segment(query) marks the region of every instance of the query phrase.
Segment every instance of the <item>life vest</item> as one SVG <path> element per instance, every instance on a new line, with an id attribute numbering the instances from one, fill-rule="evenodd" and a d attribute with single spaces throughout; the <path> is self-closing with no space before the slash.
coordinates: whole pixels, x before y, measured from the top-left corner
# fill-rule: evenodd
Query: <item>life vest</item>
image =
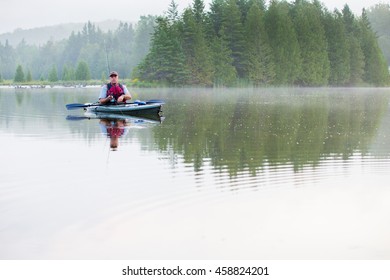
<path id="1" fill-rule="evenodd" d="M 111 95 L 116 99 L 114 100 L 118 100 L 119 97 L 124 94 L 124 89 L 123 85 L 119 84 L 113 85 L 110 83 L 108 83 L 107 86 L 107 90 L 106 97 L 107 97 Z"/>
<path id="2" fill-rule="evenodd" d="M 124 134 L 125 130 L 125 127 L 119 126 L 118 123 L 114 122 L 115 123 L 110 123 L 112 124 L 106 127 L 107 131 L 107 136 L 111 137 L 109 138 L 116 137 L 120 137 Z"/>
<path id="3" fill-rule="evenodd" d="M 110 138 L 113 137 L 121 137 L 124 133 L 125 129 L 121 127 L 110 127 L 108 128 L 107 129 L 107 134 Z"/>

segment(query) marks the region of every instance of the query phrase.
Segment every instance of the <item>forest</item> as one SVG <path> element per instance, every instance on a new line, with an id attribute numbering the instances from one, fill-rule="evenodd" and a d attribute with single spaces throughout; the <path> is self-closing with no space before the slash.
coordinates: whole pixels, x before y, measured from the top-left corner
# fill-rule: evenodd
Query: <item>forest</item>
<path id="1" fill-rule="evenodd" d="M 0 81 L 11 80 L 16 82 L 47 81 L 55 83 L 61 81 L 65 83 L 73 81 L 82 81 L 107 79 L 108 67 L 115 69 L 124 77 L 129 77 L 132 69 L 144 58 L 147 53 L 155 22 L 155 16 L 143 16 L 136 24 L 120 23 L 116 30 L 104 32 L 94 24 L 90 22 L 86 23 L 80 32 L 73 32 L 67 39 L 56 42 L 49 40 L 44 44 L 38 46 L 29 44 L 23 39 L 15 48 L 6 41 L 4 45 L 0 43 Z"/>
<path id="2" fill-rule="evenodd" d="M 41 46 L 31 46 L 22 40 L 15 48 L 6 43 L 0 45 L 0 79 L 24 82 L 34 80 L 47 80 L 51 82 L 82 80 L 106 80 L 108 67 L 119 71 L 122 77 L 166 86 L 234 86 L 241 85 L 264 86 L 358 86 L 366 85 L 384 86 L 389 84 L 389 69 L 390 57 L 383 54 L 390 39 L 385 23 L 390 21 L 390 8 L 388 4 L 379 4 L 367 10 L 363 10 L 360 16 L 355 16 L 346 4 L 342 10 L 328 11 L 320 1 L 296 0 L 292 2 L 273 0 L 267 5 L 264 0 L 213 0 L 206 11 L 203 0 L 196 0 L 180 14 L 177 5 L 173 0 L 165 13 L 157 17 L 152 16 L 142 17 L 137 24 L 120 24 L 115 31 L 103 32 L 88 21 L 81 32 L 71 34 L 68 39 L 57 42 L 49 41 Z"/>

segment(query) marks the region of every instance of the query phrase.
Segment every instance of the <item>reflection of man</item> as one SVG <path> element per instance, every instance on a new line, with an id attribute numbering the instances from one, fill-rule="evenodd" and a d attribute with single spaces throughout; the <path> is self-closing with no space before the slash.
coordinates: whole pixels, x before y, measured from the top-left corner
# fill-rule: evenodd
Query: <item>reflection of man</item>
<path id="1" fill-rule="evenodd" d="M 128 131 L 127 124 L 125 120 L 117 120 L 101 119 L 100 122 L 101 129 L 103 133 L 107 135 L 110 139 L 110 147 L 113 151 L 117 150 L 119 142 L 119 138 L 124 135 L 126 135 Z"/>

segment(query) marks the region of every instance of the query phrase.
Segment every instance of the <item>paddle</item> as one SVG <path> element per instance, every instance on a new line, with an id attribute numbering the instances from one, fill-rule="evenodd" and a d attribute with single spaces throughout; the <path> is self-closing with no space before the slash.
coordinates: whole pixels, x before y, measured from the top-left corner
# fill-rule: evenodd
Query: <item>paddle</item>
<path id="1" fill-rule="evenodd" d="M 73 110 L 82 108 L 86 108 L 92 106 L 104 106 L 107 104 L 93 103 L 88 103 L 84 104 L 78 103 L 74 103 L 70 104 L 67 104 L 66 107 L 67 110 Z M 141 101 L 137 100 L 131 103 L 119 103 L 122 104 L 135 104 L 142 105 L 158 103 L 164 103 L 164 101 L 155 99 L 151 100 L 145 101 Z"/>

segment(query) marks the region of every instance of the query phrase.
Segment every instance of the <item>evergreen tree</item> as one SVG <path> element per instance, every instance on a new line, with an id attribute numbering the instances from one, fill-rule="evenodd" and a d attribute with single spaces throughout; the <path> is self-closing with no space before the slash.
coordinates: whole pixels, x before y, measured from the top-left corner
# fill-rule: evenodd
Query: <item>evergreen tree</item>
<path id="1" fill-rule="evenodd" d="M 178 4 L 174 1 L 176 0 L 171 0 L 171 2 L 168 9 L 167 13 L 167 17 L 166 17 L 169 23 L 172 24 L 177 23 L 177 22 L 179 18 L 178 8 Z"/>
<path id="2" fill-rule="evenodd" d="M 211 53 L 206 43 L 205 37 L 201 23 L 198 24 L 195 15 L 191 9 L 186 9 L 183 15 L 183 19 L 181 35 L 183 44 L 183 49 L 186 56 L 187 65 L 189 69 L 190 73 L 190 78 L 189 83 L 193 84 L 204 85 L 211 85 L 213 73 L 212 72 L 211 57 Z"/>
<path id="3" fill-rule="evenodd" d="M 247 67 L 246 71 L 249 79 L 256 85 L 264 84 L 268 84 L 272 82 L 275 76 L 274 63 L 270 46 L 269 46 L 267 34 L 265 30 L 263 12 L 255 1 L 248 12 L 245 28 L 246 26 L 247 50 L 246 54 L 247 56 Z"/>
<path id="4" fill-rule="evenodd" d="M 19 64 L 17 67 L 16 72 L 14 78 L 14 82 L 23 82 L 25 81 L 25 77 L 22 66 Z"/>
<path id="5" fill-rule="evenodd" d="M 223 11 L 226 4 L 225 0 L 213 0 L 211 4 L 210 5 L 210 11 L 208 16 L 209 20 L 209 27 L 208 31 L 210 34 L 211 39 L 215 36 L 220 36 L 221 26 L 222 28 L 223 16 Z"/>
<path id="6" fill-rule="evenodd" d="M 302 70 L 299 80 L 301 85 L 310 86 L 323 86 L 328 84 L 330 65 L 327 50 L 327 42 L 321 16 L 322 11 L 315 5 L 304 0 L 296 1 L 297 3 L 294 8 L 294 20 L 298 37 L 298 41 L 301 47 L 302 65 Z"/>
<path id="7" fill-rule="evenodd" d="M 226 6 L 224 7 L 222 17 L 221 36 L 227 43 L 232 52 L 233 64 L 235 67 L 240 78 L 244 78 L 245 74 L 245 63 L 246 65 L 245 56 L 245 47 L 246 43 L 245 41 L 244 28 L 241 19 L 242 14 L 237 4 L 237 0 L 227 0 Z"/>
<path id="8" fill-rule="evenodd" d="M 376 33 L 378 38 L 378 42 L 381 49 L 387 61 L 388 65 L 390 65 L 390 28 L 389 30 L 390 22 L 390 4 L 379 3 L 369 9 L 367 13 L 372 28 Z"/>
<path id="9" fill-rule="evenodd" d="M 284 1 L 280 2 L 273 0 L 265 16 L 265 26 L 268 36 L 270 46 L 272 50 L 275 68 L 275 73 L 274 84 L 283 85 L 291 85 L 296 82 L 301 72 L 302 66 L 302 62 L 300 54 L 300 49 L 294 25 L 289 14 L 290 9 L 288 3 Z"/>
<path id="10" fill-rule="evenodd" d="M 364 54 L 365 60 L 365 71 L 364 78 L 365 82 L 375 85 L 382 86 L 388 84 L 389 79 L 389 75 L 388 68 L 386 61 L 379 47 L 375 33 L 372 30 L 368 18 L 364 9 L 360 20 L 362 49 Z"/>
<path id="11" fill-rule="evenodd" d="M 241 20 L 244 25 L 246 21 L 249 11 L 254 4 L 255 4 L 260 8 L 262 12 L 265 12 L 265 1 L 263 0 L 237 0 L 237 4 L 241 12 Z"/>
<path id="12" fill-rule="evenodd" d="M 132 43 L 132 55 L 131 59 L 133 67 L 137 65 L 141 62 L 143 58 L 145 58 L 148 53 L 150 49 L 151 35 L 154 29 L 156 18 L 152 16 L 142 16 L 139 21 L 137 25 L 135 30 L 134 39 Z"/>
<path id="13" fill-rule="evenodd" d="M 57 82 L 58 80 L 58 75 L 57 68 L 54 64 L 50 71 L 48 75 L 48 81 L 51 82 Z"/>
<path id="14" fill-rule="evenodd" d="M 363 51 L 361 46 L 360 39 L 361 35 L 358 27 L 357 22 L 353 14 L 348 5 L 345 5 L 342 11 L 343 19 L 347 36 L 349 53 L 350 55 L 350 76 L 349 85 L 356 85 L 360 84 L 363 80 L 364 71 L 365 63 L 365 59 Z"/>
<path id="15" fill-rule="evenodd" d="M 196 24 L 203 26 L 205 19 L 205 14 L 204 10 L 205 8 L 204 1 L 202 0 L 193 0 L 192 10 L 193 12 Z"/>
<path id="16" fill-rule="evenodd" d="M 214 67 L 214 85 L 219 86 L 229 86 L 233 85 L 237 80 L 237 69 L 233 66 L 233 62 L 232 53 L 225 40 L 219 37 L 214 37 L 212 45 L 212 53 L 213 59 L 212 59 Z"/>
<path id="17" fill-rule="evenodd" d="M 4 81 L 0 72 L 0 83 L 2 83 Z"/>
<path id="18" fill-rule="evenodd" d="M 88 64 L 84 61 L 80 61 L 77 66 L 75 74 L 75 80 L 80 81 L 87 81 L 91 79 L 90 71 L 89 68 Z"/>
<path id="19" fill-rule="evenodd" d="M 171 23 L 167 17 L 159 17 L 157 20 L 157 24 L 152 39 L 152 43 L 150 52 L 137 68 L 135 77 L 144 80 L 166 82 L 171 84 L 181 85 L 187 83 L 189 72 L 186 63 L 186 59 L 178 36 L 177 23 Z"/>
<path id="20" fill-rule="evenodd" d="M 8 39 L 6 39 L 4 47 L 0 42 L 0 59 L 2 70 L 3 77 L 7 79 L 11 79 L 14 76 L 16 68 L 17 61 L 16 58 L 15 50 L 13 48 L 9 43 Z"/>
<path id="21" fill-rule="evenodd" d="M 32 80 L 32 75 L 30 69 L 29 69 L 26 76 L 26 80 L 27 82 L 31 82 Z"/>
<path id="22" fill-rule="evenodd" d="M 62 73 L 62 80 L 65 81 L 71 81 L 75 80 L 75 72 L 72 66 L 64 65 Z"/>
<path id="23" fill-rule="evenodd" d="M 330 74 L 329 81 L 331 85 L 338 85 L 340 86 L 349 84 L 350 78 L 350 59 L 349 46 L 348 39 L 342 15 L 337 11 L 333 14 L 327 13 L 325 19 L 325 25 L 326 35 L 328 43 L 328 53 L 330 64 Z"/>

